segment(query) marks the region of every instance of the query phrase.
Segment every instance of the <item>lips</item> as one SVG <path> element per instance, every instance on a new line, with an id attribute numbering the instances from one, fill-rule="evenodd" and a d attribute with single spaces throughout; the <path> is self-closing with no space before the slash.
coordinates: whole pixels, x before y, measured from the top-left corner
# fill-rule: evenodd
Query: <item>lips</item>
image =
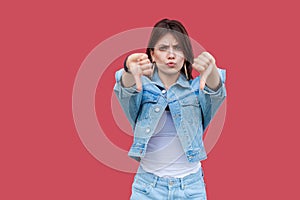
<path id="1" fill-rule="evenodd" d="M 169 62 L 168 61 L 167 66 L 171 67 L 175 67 L 176 63 L 174 62 Z"/>

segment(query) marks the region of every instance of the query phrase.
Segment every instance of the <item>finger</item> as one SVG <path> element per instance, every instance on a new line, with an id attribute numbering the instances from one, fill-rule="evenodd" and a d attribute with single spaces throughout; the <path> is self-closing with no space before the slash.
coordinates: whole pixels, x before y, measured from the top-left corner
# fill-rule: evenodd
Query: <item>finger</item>
<path id="1" fill-rule="evenodd" d="M 201 65 L 197 64 L 193 63 L 195 64 L 192 64 L 192 67 L 198 72 L 203 72 L 205 69 L 206 68 Z"/>
<path id="2" fill-rule="evenodd" d="M 131 54 L 128 58 L 129 59 L 133 61 L 134 61 L 140 58 L 141 57 L 141 53 L 135 53 Z"/>
<path id="3" fill-rule="evenodd" d="M 200 90 L 203 90 L 205 86 L 208 74 L 207 76 L 207 73 L 209 72 L 205 71 L 201 76 L 200 83 Z"/>
<path id="4" fill-rule="evenodd" d="M 205 56 L 201 54 L 196 60 L 201 61 L 205 63 L 207 64 L 205 65 L 209 65 L 212 61 L 208 58 Z"/>
<path id="5" fill-rule="evenodd" d="M 140 92 L 142 90 L 142 86 L 141 75 L 139 74 L 134 74 L 134 77 L 136 85 L 136 89 Z"/>
<path id="6" fill-rule="evenodd" d="M 202 55 L 208 59 L 209 59 L 209 61 L 214 63 L 215 61 L 214 57 L 208 52 L 203 52 Z"/>
<path id="7" fill-rule="evenodd" d="M 131 54 L 128 58 L 128 60 L 133 61 L 135 62 L 139 60 L 144 59 L 144 57 L 147 57 L 147 54 L 143 53 L 135 53 Z"/>
<path id="8" fill-rule="evenodd" d="M 194 63 L 196 66 L 200 66 L 205 69 L 209 66 L 209 64 L 201 60 L 198 59 L 194 61 Z"/>
<path id="9" fill-rule="evenodd" d="M 200 90 L 203 90 L 204 88 L 208 77 L 211 73 L 213 67 L 212 63 L 201 75 L 200 84 Z"/>
<path id="10" fill-rule="evenodd" d="M 147 59 L 148 59 L 148 55 L 144 53 L 140 53 L 138 58 L 137 61 L 139 61 L 139 62 L 144 60 Z"/>
<path id="11" fill-rule="evenodd" d="M 145 59 L 144 59 L 140 61 L 139 62 L 140 65 L 149 64 L 150 62 L 151 61 L 147 58 Z"/>
<path id="12" fill-rule="evenodd" d="M 201 77 L 200 82 L 200 90 L 204 90 L 205 85 L 206 83 L 206 79 L 203 77 Z"/>
<path id="13" fill-rule="evenodd" d="M 150 69 L 154 69 L 152 68 L 153 64 L 151 63 L 147 63 L 143 65 L 140 65 L 140 68 L 142 71 Z"/>

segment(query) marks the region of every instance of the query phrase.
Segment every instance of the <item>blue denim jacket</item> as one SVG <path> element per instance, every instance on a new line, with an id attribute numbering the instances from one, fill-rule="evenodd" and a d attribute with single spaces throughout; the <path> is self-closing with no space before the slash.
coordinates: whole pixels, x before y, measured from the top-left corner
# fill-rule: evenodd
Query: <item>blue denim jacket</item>
<path id="1" fill-rule="evenodd" d="M 202 138 L 205 130 L 218 109 L 226 97 L 225 80 L 225 70 L 218 69 L 222 81 L 222 85 L 216 92 L 205 86 L 203 91 L 199 90 L 200 82 L 200 75 L 192 80 L 188 81 L 181 73 L 176 83 L 171 86 L 168 90 L 160 89 L 164 87 L 155 69 L 151 79 L 142 75 L 142 91 L 137 92 L 135 85 L 129 88 L 122 87 L 121 78 L 123 69 L 116 72 L 116 82 L 114 89 L 116 95 L 133 129 L 134 133 L 133 143 L 129 151 L 128 155 L 138 161 L 145 156 L 147 145 L 158 124 L 161 117 L 167 106 L 169 107 L 179 139 L 189 162 L 195 162 L 203 160 L 207 158 Z"/>

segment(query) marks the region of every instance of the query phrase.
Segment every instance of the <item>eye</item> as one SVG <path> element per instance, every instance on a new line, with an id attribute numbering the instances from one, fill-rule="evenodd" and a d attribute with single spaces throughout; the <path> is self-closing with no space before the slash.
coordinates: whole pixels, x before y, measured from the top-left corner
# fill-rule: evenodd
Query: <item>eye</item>
<path id="1" fill-rule="evenodd" d="M 181 46 L 177 45 L 173 47 L 175 48 L 173 49 L 180 51 L 182 50 Z"/>
<path id="2" fill-rule="evenodd" d="M 161 51 L 165 51 L 169 48 L 166 46 L 160 46 L 159 49 Z"/>

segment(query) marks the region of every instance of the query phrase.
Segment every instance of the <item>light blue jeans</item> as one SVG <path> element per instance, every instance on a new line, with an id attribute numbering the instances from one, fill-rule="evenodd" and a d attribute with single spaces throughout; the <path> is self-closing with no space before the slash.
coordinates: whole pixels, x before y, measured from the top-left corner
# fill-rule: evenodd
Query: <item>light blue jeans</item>
<path id="1" fill-rule="evenodd" d="M 141 166 L 140 166 L 134 178 L 134 181 L 132 185 L 132 192 L 130 200 L 186 200 L 184 199 L 193 200 L 205 200 L 207 199 L 206 195 L 205 184 L 204 182 L 202 168 L 196 173 L 191 174 L 186 176 L 182 178 L 163 178 L 147 172 L 143 170 Z"/>

